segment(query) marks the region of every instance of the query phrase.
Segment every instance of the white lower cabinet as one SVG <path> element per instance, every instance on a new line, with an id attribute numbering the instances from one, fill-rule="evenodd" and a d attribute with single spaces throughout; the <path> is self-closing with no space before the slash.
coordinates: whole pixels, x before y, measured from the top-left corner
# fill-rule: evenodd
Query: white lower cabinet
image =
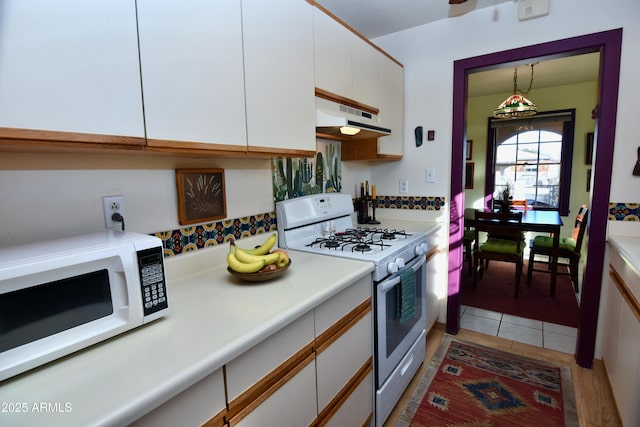
<path id="1" fill-rule="evenodd" d="M 640 307 L 639 301 L 640 278 L 625 262 L 615 250 L 610 250 L 610 278 L 608 282 L 607 299 L 603 354 L 603 359 L 617 406 L 619 414 L 624 426 L 640 426 L 640 407 L 637 403 L 640 399 L 640 346 Z"/>
<path id="2" fill-rule="evenodd" d="M 371 278 L 367 276 L 315 309 L 316 339 L 316 353 L 318 420 L 318 426 L 329 425 L 360 426 L 365 425 L 372 419 L 373 409 L 373 379 L 372 372 L 373 324 L 371 300 L 372 285 Z"/>
<path id="3" fill-rule="evenodd" d="M 360 426 L 367 425 L 372 420 L 373 408 L 372 342 L 371 276 L 366 276 L 277 333 L 254 347 L 225 366 L 230 426 L 302 426 L 309 425 Z"/>
<path id="4" fill-rule="evenodd" d="M 207 423 L 207 427 L 216 427 L 224 425 L 224 418 L 226 410 L 223 370 L 219 369 L 136 421 L 129 426 L 134 427 L 155 427 L 198 426 Z"/>
<path id="5" fill-rule="evenodd" d="M 373 418 L 373 404 L 372 337 L 373 325 L 371 301 L 372 287 L 371 276 L 367 275 L 336 295 L 300 317 L 274 334 L 264 339 L 207 377 L 135 422 L 133 426 L 201 426 L 210 427 L 227 426 L 234 427 L 267 426 L 290 427 L 319 426 L 369 426 Z"/>

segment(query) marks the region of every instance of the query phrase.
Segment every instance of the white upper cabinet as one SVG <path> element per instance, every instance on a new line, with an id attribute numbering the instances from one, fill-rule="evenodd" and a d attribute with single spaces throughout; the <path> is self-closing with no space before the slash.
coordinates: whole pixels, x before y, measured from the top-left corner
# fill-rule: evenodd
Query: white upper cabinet
<path id="1" fill-rule="evenodd" d="M 245 113 L 242 44 L 242 27 L 240 2 L 233 0 L 137 0 L 138 10 L 141 69 L 148 145 L 184 147 L 179 142 L 202 143 L 227 146 L 221 148 L 245 150 L 247 143 Z"/>
<path id="2" fill-rule="evenodd" d="M 127 0 L 69 0 L 62 2 L 43 0 L 3 0 L 0 7 L 0 127 L 143 137 L 144 132 L 137 41 L 135 1 Z"/>
<path id="3" fill-rule="evenodd" d="M 248 152 L 274 152 L 285 150 L 303 150 L 315 153 L 315 110 L 312 6 L 304 0 L 278 0 L 274 1 L 252 0 L 242 0 L 242 12 L 244 43 L 245 77 L 248 148 Z"/>
<path id="4" fill-rule="evenodd" d="M 314 44 L 315 66 L 315 84 L 318 88 L 349 99 L 373 108 L 379 108 L 379 59 L 384 55 L 371 45 L 320 9 L 314 7 Z"/>
<path id="5" fill-rule="evenodd" d="M 324 90 L 353 99 L 351 72 L 352 61 L 351 56 L 351 42 L 354 34 L 337 21 L 319 9 L 314 8 L 313 20 L 314 34 L 315 78 L 315 86 Z"/>
<path id="6" fill-rule="evenodd" d="M 352 39 L 352 75 L 353 97 L 356 101 L 375 108 L 379 108 L 379 90 L 380 84 L 379 65 L 380 59 L 384 55 L 371 45 L 360 38 L 354 35 Z"/>
<path id="7" fill-rule="evenodd" d="M 403 128 L 404 124 L 403 103 L 403 67 L 385 56 L 379 57 L 380 83 L 379 87 L 380 101 L 380 107 L 379 118 L 381 126 L 392 129 L 391 135 L 385 136 L 378 139 L 378 155 L 384 155 L 403 156 Z"/>

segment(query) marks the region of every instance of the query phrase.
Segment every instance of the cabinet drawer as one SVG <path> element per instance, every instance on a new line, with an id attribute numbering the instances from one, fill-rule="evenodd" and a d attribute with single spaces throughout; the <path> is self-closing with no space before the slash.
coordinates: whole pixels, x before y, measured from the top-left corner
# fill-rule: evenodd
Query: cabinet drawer
<path id="1" fill-rule="evenodd" d="M 371 275 L 367 275 L 315 309 L 315 335 L 319 336 L 345 316 L 364 301 L 371 297 L 372 291 Z"/>
<path id="2" fill-rule="evenodd" d="M 263 341 L 229 363 L 225 366 L 227 393 L 231 418 L 241 409 L 280 380 L 290 370 L 313 352 L 314 330 L 313 312 L 309 312 L 272 336 Z"/>
<path id="3" fill-rule="evenodd" d="M 131 427 L 160 427 L 164 426 L 171 427 L 180 425 L 200 426 L 207 422 L 207 427 L 223 426 L 223 417 L 226 412 L 226 405 L 222 369 L 219 369 L 163 404 L 133 423 Z"/>
<path id="4" fill-rule="evenodd" d="M 266 393 L 260 396 L 238 414 L 229 420 L 229 427 L 249 427 L 253 426 L 260 427 L 270 426 L 289 427 L 302 427 L 315 424 L 317 410 L 315 401 L 312 397 L 315 393 L 316 382 L 315 367 L 312 354 L 302 363 L 297 366 L 302 370 L 292 372 L 293 376 L 281 379 L 282 385 L 273 394 Z"/>

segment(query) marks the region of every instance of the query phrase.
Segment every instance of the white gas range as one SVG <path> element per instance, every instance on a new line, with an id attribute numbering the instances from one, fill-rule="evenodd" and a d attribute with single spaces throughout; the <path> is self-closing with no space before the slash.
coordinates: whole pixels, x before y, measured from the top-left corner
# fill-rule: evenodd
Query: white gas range
<path id="1" fill-rule="evenodd" d="M 403 268 L 405 264 L 415 257 L 425 255 L 427 251 L 426 233 L 358 225 L 352 223 L 351 214 L 354 210 L 353 202 L 350 195 L 341 193 L 324 193 L 277 202 L 276 210 L 279 233 L 279 246 L 301 251 L 373 262 L 375 266 L 373 280 L 378 282 Z"/>
<path id="2" fill-rule="evenodd" d="M 325 193 L 286 200 L 276 204 L 276 212 L 280 247 L 323 255 L 373 262 L 375 267 L 372 278 L 375 324 L 374 339 L 376 426 L 382 426 L 415 373 L 424 360 L 426 343 L 426 254 L 428 250 L 426 232 L 405 231 L 354 225 L 351 215 L 354 211 L 354 204 L 350 195 L 341 193 Z"/>

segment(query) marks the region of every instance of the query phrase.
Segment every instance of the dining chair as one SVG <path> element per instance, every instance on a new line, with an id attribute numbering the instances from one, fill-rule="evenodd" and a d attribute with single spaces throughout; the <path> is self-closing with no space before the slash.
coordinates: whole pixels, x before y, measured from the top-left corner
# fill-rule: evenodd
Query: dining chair
<path id="1" fill-rule="evenodd" d="M 464 258 L 463 263 L 465 260 L 468 264 L 468 276 L 472 276 L 473 266 L 473 260 L 472 247 L 475 240 L 475 233 L 473 223 L 475 220 L 475 213 L 476 209 L 472 208 L 465 208 L 464 213 L 464 233 L 463 237 L 464 253 Z"/>
<path id="2" fill-rule="evenodd" d="M 581 255 L 581 247 L 583 242 L 587 224 L 589 211 L 585 205 L 582 205 L 576 217 L 573 232 L 571 237 L 561 237 L 558 249 L 558 258 L 569 259 L 569 272 L 556 272 L 560 275 L 570 275 L 576 294 L 579 290 L 578 275 L 579 263 Z M 549 236 L 536 236 L 533 241 L 530 250 L 527 274 L 527 284 L 531 284 L 532 274 L 533 271 L 551 273 L 551 263 L 550 263 L 553 246 L 553 237 Z M 533 263 L 541 263 L 546 264 L 547 269 L 536 269 Z M 544 259 L 534 259 L 538 255 L 544 256 Z"/>
<path id="3" fill-rule="evenodd" d="M 474 267 L 473 272 L 473 290 L 475 291 L 478 278 L 482 279 L 483 271 L 483 263 L 490 260 L 515 263 L 515 297 L 518 297 L 520 283 L 523 267 L 523 256 L 525 245 L 522 235 L 522 212 L 510 213 L 501 213 L 476 211 L 474 225 L 475 240 L 473 252 Z M 487 236 L 486 240 L 480 242 L 481 233 Z"/>

